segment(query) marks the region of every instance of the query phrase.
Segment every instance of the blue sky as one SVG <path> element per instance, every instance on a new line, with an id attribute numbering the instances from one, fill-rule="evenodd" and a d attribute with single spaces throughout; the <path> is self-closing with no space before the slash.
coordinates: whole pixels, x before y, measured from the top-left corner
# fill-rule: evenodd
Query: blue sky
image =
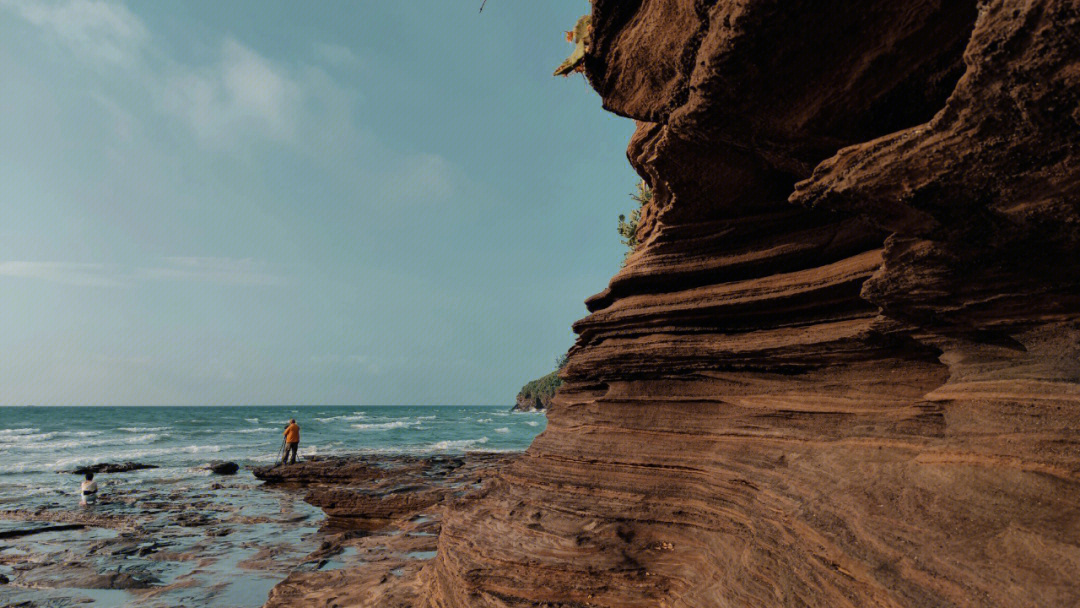
<path id="1" fill-rule="evenodd" d="M 107 3 L 82 0 L 54 3 L 0 0 L 0 404 L 510 404 L 521 383 L 547 372 L 574 339 L 569 324 L 586 314 L 582 299 L 603 288 L 622 260 L 616 217 L 629 209 L 635 176 L 624 157 L 633 122 L 607 114 L 581 77 L 553 78 L 550 71 L 572 50 L 562 35 L 589 6 L 581 0 L 533 2 L 490 0 L 480 15 L 477 2 L 175 2 Z"/>

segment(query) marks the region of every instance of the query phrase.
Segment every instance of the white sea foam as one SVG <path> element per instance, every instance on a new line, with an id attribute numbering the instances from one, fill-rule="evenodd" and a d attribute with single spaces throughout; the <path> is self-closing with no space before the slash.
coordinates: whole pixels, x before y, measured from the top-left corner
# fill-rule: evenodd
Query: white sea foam
<path id="1" fill-rule="evenodd" d="M 463 450 L 473 446 L 485 444 L 490 440 L 485 436 L 478 439 L 452 440 L 446 440 L 433 443 L 426 447 L 430 451 L 442 451 Z"/>
<path id="2" fill-rule="evenodd" d="M 6 436 L 17 435 L 27 435 L 37 433 L 41 430 L 39 428 L 27 427 L 23 427 L 25 428 L 0 429 L 0 437 Z"/>
<path id="3" fill-rule="evenodd" d="M 334 455 L 345 455 L 359 453 L 365 453 L 364 449 L 347 449 L 341 447 L 341 442 L 332 442 L 328 445 L 310 445 L 305 447 L 301 447 L 298 451 L 298 457 L 308 457 L 317 455 L 321 456 Z M 249 456 L 243 459 L 245 460 L 258 463 L 272 462 L 276 462 L 280 461 L 281 455 L 276 453 L 260 453 Z"/>
<path id="4" fill-rule="evenodd" d="M 184 454 L 194 454 L 217 453 L 237 446 L 224 446 L 214 445 L 202 446 L 190 445 L 177 447 L 132 449 L 124 451 L 110 452 L 107 457 L 109 461 L 136 461 L 147 458 Z M 80 454 L 81 455 L 57 459 L 47 462 L 26 462 L 10 464 L 0 464 L 0 473 L 22 473 L 49 472 L 69 469 L 78 466 L 92 464 L 103 460 L 98 456 L 94 455 Z"/>
<path id="5" fill-rule="evenodd" d="M 281 456 L 278 454 L 269 455 L 263 454 L 259 454 L 246 459 L 255 462 L 275 462 L 280 461 Z"/>
<path id="6" fill-rule="evenodd" d="M 134 427 L 118 427 L 117 430 L 127 432 L 137 433 L 150 432 L 159 432 L 169 430 L 172 428 L 168 426 L 152 427 L 142 427 L 136 426 Z"/>
<path id="7" fill-rule="evenodd" d="M 0 474 L 32 473 L 39 472 L 47 472 L 52 470 L 47 463 L 34 463 L 22 462 L 11 464 L 0 464 Z"/>
<path id="8" fill-rule="evenodd" d="M 535 421 L 527 421 L 526 424 L 533 427 L 539 426 L 539 422 Z"/>
<path id="9" fill-rule="evenodd" d="M 52 494 L 62 494 L 57 488 L 43 487 L 34 487 L 12 486 L 16 488 L 14 491 L 24 498 L 32 496 L 38 496 Z M 6 487 L 4 489 L 0 491 L 6 491 Z"/>
<path id="10" fill-rule="evenodd" d="M 337 421 L 357 421 L 367 419 L 367 415 L 361 412 L 357 412 L 352 414 L 321 418 L 316 418 L 316 420 L 326 423 Z"/>
<path id="11" fill-rule="evenodd" d="M 397 421 L 382 423 L 364 423 L 350 425 L 354 428 L 361 430 L 387 430 L 399 428 L 405 428 L 419 425 L 420 423 L 416 421 L 402 421 Z"/>
<path id="12" fill-rule="evenodd" d="M 219 431 L 222 433 L 245 434 L 260 433 L 265 433 L 277 431 L 278 429 L 270 427 L 261 427 L 257 428 L 247 429 L 242 429 L 223 431 Z"/>
<path id="13" fill-rule="evenodd" d="M 101 435 L 104 432 L 100 431 L 63 431 L 58 434 L 62 436 L 81 437 L 92 437 Z"/>
<path id="14" fill-rule="evenodd" d="M 480 419 L 476 421 L 479 423 L 489 423 L 493 422 L 493 419 L 489 418 L 483 418 L 485 419 Z"/>
<path id="15" fill-rule="evenodd" d="M 437 418 L 438 417 L 434 415 L 431 415 L 427 416 L 420 416 L 415 419 L 419 420 L 432 420 Z"/>
<path id="16" fill-rule="evenodd" d="M 500 428 L 495 428 L 494 431 L 498 433 L 509 433 L 510 429 L 507 427 L 498 427 Z"/>
<path id="17" fill-rule="evenodd" d="M 12 444 L 22 446 L 30 445 L 51 440 L 57 436 L 57 432 L 47 432 L 45 433 L 32 433 L 18 434 L 7 436 L 0 436 L 0 443 L 5 444 Z"/>
<path id="18" fill-rule="evenodd" d="M 259 423 L 259 419 L 258 417 L 254 417 L 252 418 L 245 418 L 245 421 L 249 422 L 253 424 L 257 424 Z"/>
<path id="19" fill-rule="evenodd" d="M 138 449 L 119 452 L 109 457 L 118 461 L 135 460 L 148 457 L 161 456 L 180 454 L 191 454 L 214 453 L 220 452 L 224 449 L 229 449 L 236 446 L 202 445 L 203 446 L 192 445 L 179 447 Z"/>
<path id="20" fill-rule="evenodd" d="M 168 434 L 150 433 L 131 437 L 109 437 L 98 439 L 75 439 L 64 441 L 56 441 L 38 442 L 20 446 L 20 449 L 30 451 L 44 451 L 72 449 L 81 449 L 105 446 L 134 445 L 152 443 L 171 436 Z"/>

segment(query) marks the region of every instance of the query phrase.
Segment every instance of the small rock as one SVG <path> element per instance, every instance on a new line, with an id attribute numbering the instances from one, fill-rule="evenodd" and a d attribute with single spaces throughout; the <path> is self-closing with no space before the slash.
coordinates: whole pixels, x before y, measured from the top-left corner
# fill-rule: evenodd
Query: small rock
<path id="1" fill-rule="evenodd" d="M 0 585 L 9 583 L 10 579 L 6 576 L 2 574 L 0 574 Z"/>
<path id="2" fill-rule="evenodd" d="M 215 461 L 210 463 L 209 468 L 214 474 L 231 475 L 239 471 L 239 465 L 233 462 Z"/>

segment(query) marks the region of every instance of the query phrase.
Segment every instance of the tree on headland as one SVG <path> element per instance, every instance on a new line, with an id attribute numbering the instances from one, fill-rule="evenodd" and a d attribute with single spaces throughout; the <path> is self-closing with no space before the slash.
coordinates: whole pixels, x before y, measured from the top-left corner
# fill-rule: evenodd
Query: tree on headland
<path id="1" fill-rule="evenodd" d="M 568 355 L 564 353 L 556 358 L 556 370 L 542 377 L 525 384 L 519 392 L 516 400 L 515 411 L 542 411 L 546 410 L 555 393 L 562 383 L 559 373 L 567 364 Z"/>

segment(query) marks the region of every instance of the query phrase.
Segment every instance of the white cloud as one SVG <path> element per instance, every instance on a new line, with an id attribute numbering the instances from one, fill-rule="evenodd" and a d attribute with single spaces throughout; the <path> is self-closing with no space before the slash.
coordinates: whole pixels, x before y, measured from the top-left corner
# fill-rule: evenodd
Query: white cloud
<path id="1" fill-rule="evenodd" d="M 0 263 L 0 276 L 42 280 L 52 282 L 83 286 L 115 286 L 123 284 L 103 265 L 88 263 L 50 262 L 18 261 L 5 261 Z"/>
<path id="2" fill-rule="evenodd" d="M 266 270 L 265 265 L 250 259 L 199 257 L 170 257 L 164 258 L 159 266 L 128 269 L 115 265 L 88 263 L 27 261 L 0 261 L 0 277 L 40 280 L 79 286 L 108 287 L 129 285 L 137 281 L 177 281 L 206 282 L 242 286 L 280 286 L 286 283 L 286 278 Z"/>
<path id="3" fill-rule="evenodd" d="M 328 355 L 311 355 L 308 361 L 312 367 L 347 372 L 359 372 L 374 375 L 381 375 L 385 373 L 383 367 L 366 355 L 355 354 L 347 355 L 326 354 Z"/>
<path id="4" fill-rule="evenodd" d="M 221 37 L 215 55 L 200 65 L 170 57 L 141 20 L 121 4 L 91 0 L 32 2 L 25 0 L 0 0 L 0 8 L 13 12 L 69 47 L 76 62 L 88 62 L 97 69 L 122 68 L 118 79 L 97 78 L 86 94 L 103 110 L 123 151 L 140 144 L 157 145 L 144 139 L 158 122 L 180 124 L 199 148 L 244 159 L 267 144 L 283 146 L 304 157 L 342 183 L 372 194 L 374 198 L 406 203 L 432 203 L 450 198 L 464 182 L 457 168 L 443 156 L 424 152 L 405 154 L 394 151 L 368 129 L 354 122 L 361 95 L 354 87 L 344 84 L 332 68 L 354 68 L 363 65 L 363 58 L 346 46 L 314 42 L 307 61 L 283 63 L 271 59 L 231 37 Z M 176 269 L 155 269 L 159 275 L 176 275 Z M 103 145 L 106 154 L 121 154 Z"/>
<path id="5" fill-rule="evenodd" d="M 288 69 L 275 63 L 232 38 L 223 38 L 218 59 L 207 65 L 192 65 L 172 60 L 153 50 L 150 32 L 141 20 L 121 4 L 90 0 L 69 0 L 65 2 L 33 2 L 26 0 L 0 0 L 0 7 L 15 13 L 70 49 L 76 59 L 100 68 L 119 67 L 130 70 L 139 83 L 160 103 L 158 109 L 183 121 L 201 143 L 217 147 L 233 148 L 241 141 L 252 136 L 269 141 L 294 141 L 305 103 L 305 84 L 293 77 Z M 96 101 L 107 108 L 111 102 L 97 93 Z M 347 58 L 338 50 L 332 52 L 340 61 Z"/>
<path id="6" fill-rule="evenodd" d="M 90 93 L 91 98 L 109 114 L 113 120 L 114 124 L 113 131 L 117 139 L 122 142 L 130 142 L 133 138 L 134 134 L 137 129 L 137 122 L 133 115 L 111 99 L 97 92 Z"/>
<path id="7" fill-rule="evenodd" d="M 226 39 L 222 45 L 220 60 L 210 66 L 199 68 L 183 67 L 166 80 L 160 96 L 164 110 L 187 122 L 201 142 L 228 146 L 242 135 L 256 135 L 272 140 L 290 141 L 294 138 L 304 101 L 302 86 L 290 77 L 287 70 L 232 39 Z"/>
<path id="8" fill-rule="evenodd" d="M 269 286 L 282 285 L 286 282 L 285 278 L 267 271 L 263 265 L 250 258 L 244 259 L 213 257 L 170 257 L 164 259 L 165 264 L 157 267 L 140 269 L 134 276 L 141 279 L 210 282 L 233 285 L 264 285 Z"/>
<path id="9" fill-rule="evenodd" d="M 384 181 L 381 196 L 398 201 L 432 202 L 449 198 L 456 189 L 456 171 L 451 163 L 439 155 L 423 153 L 404 157 L 398 160 L 396 169 L 388 175 L 389 179 Z"/>
<path id="10" fill-rule="evenodd" d="M 142 21 L 121 4 L 87 0 L 73 0 L 63 3 L 26 0 L 0 0 L 0 7 L 13 11 L 29 22 L 49 31 L 60 42 L 69 48 L 78 58 L 96 63 L 130 67 L 137 61 L 140 50 L 149 39 L 149 34 Z"/>
<path id="11" fill-rule="evenodd" d="M 339 67 L 346 68 L 357 68 L 363 66 L 363 60 L 348 47 L 341 45 L 322 43 L 316 43 L 313 48 L 316 56 L 322 59 L 325 63 Z"/>

